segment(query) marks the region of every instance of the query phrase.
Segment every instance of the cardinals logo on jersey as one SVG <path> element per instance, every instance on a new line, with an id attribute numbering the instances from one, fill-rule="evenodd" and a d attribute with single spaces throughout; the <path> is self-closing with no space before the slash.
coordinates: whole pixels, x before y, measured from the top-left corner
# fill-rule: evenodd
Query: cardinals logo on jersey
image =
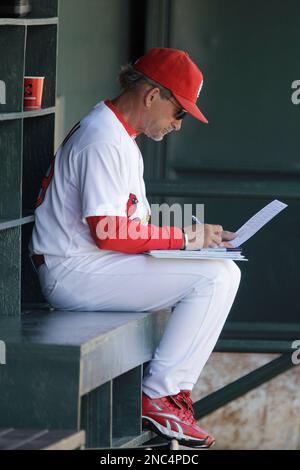
<path id="1" fill-rule="evenodd" d="M 138 200 L 135 194 L 131 193 L 130 192 L 129 197 L 127 203 L 127 217 L 129 218 L 133 215 L 137 208 Z"/>

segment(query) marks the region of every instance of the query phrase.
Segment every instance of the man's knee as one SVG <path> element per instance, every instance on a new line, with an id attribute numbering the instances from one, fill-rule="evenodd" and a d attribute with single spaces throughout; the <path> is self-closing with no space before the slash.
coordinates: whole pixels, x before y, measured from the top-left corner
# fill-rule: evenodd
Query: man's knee
<path id="1" fill-rule="evenodd" d="M 233 261 L 232 260 L 228 260 L 226 263 L 229 271 L 229 275 L 232 282 L 232 283 L 238 287 L 241 279 L 241 271 L 237 264 Z"/>
<path id="2" fill-rule="evenodd" d="M 240 269 L 234 261 L 230 260 L 219 260 L 215 266 L 215 280 L 223 285 L 225 285 L 230 288 L 231 286 L 238 287 L 240 282 L 241 277 L 241 273 Z"/>

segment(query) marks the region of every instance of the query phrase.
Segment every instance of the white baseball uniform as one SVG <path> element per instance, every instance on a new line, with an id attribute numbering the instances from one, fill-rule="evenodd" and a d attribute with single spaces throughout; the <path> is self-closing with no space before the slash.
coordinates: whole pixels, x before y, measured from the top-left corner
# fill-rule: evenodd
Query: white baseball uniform
<path id="1" fill-rule="evenodd" d="M 138 202 L 134 217 L 138 217 L 146 225 L 151 211 L 146 196 L 143 175 L 143 160 L 132 134 L 114 112 L 102 101 L 73 129 L 57 152 L 48 183 L 40 194 L 32 238 L 29 248 L 31 253 L 43 254 L 46 262 L 38 268 L 38 274 L 44 296 L 56 309 L 104 311 L 155 311 L 168 306 L 175 306 L 161 341 L 146 371 L 143 381 L 143 389 L 150 398 L 176 394 L 185 389 L 192 389 L 215 345 L 235 298 L 240 280 L 240 270 L 233 261 L 157 259 L 141 254 L 131 254 L 99 249 L 94 242 L 85 217 L 99 215 L 126 216 L 126 206 L 129 194 L 136 194 Z"/>

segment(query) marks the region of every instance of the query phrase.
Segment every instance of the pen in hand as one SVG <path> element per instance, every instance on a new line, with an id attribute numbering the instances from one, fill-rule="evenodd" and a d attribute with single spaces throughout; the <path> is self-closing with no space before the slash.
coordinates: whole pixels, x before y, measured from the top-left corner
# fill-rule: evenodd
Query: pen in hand
<path id="1" fill-rule="evenodd" d="M 234 251 L 234 249 L 232 245 L 231 245 L 229 241 L 235 238 L 236 234 L 232 232 L 224 231 L 223 230 L 222 242 L 218 245 L 216 245 L 226 251 L 226 249 L 232 251 Z M 202 224 L 202 223 L 196 216 L 192 215 L 192 220 L 194 224 Z M 240 246 L 239 248 L 238 246 L 236 251 L 240 250 Z"/>
<path id="2" fill-rule="evenodd" d="M 196 216 L 192 215 L 192 219 L 195 224 L 202 224 L 201 220 L 200 222 L 199 220 Z"/>

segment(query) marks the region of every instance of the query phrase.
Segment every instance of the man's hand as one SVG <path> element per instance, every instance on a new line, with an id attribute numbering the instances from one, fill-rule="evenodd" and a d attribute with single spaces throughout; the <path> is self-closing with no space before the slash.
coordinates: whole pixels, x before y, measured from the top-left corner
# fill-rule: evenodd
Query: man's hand
<path id="1" fill-rule="evenodd" d="M 231 243 L 228 242 L 233 239 L 236 238 L 237 234 L 233 232 L 227 231 L 223 231 L 222 236 L 222 241 L 219 246 L 224 247 L 231 248 L 233 247 Z"/>
<path id="2" fill-rule="evenodd" d="M 223 230 L 222 226 L 218 225 L 206 224 L 194 224 L 183 229 L 188 236 L 188 246 L 185 248 L 188 250 L 195 250 L 203 248 L 214 247 L 219 245 L 222 241 L 222 236 Z"/>
<path id="3" fill-rule="evenodd" d="M 222 226 L 218 225 L 208 224 L 195 224 L 190 226 L 184 227 L 184 230 L 188 237 L 188 244 L 186 248 L 188 250 L 195 250 L 203 248 L 212 248 L 220 246 L 230 248 L 232 246 L 229 241 L 235 238 L 236 234 L 228 231 L 224 231 Z"/>

